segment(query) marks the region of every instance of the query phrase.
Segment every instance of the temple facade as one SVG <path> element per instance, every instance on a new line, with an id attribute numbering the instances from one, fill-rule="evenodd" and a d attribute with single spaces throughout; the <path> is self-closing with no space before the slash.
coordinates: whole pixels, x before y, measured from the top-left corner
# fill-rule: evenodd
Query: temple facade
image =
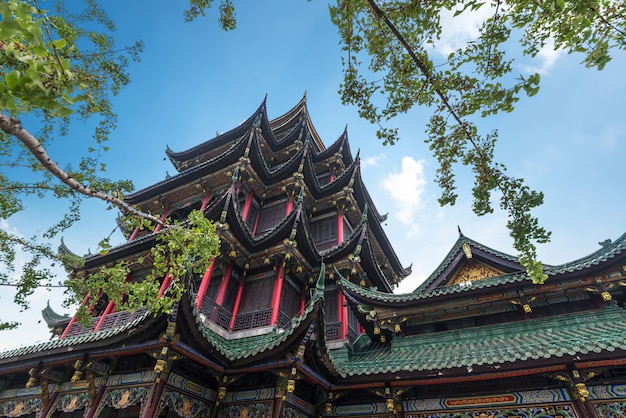
<path id="1" fill-rule="evenodd" d="M 396 295 L 391 290 L 411 272 L 398 259 L 382 227 L 385 216 L 379 213 L 362 180 L 359 154 L 352 156 L 346 132 L 326 148 L 310 120 L 305 97 L 285 114 L 270 120 L 264 103 L 238 127 L 186 151 L 165 151 L 178 173 L 124 198 L 126 202 L 165 220 L 183 220 L 196 208 L 215 223 L 220 241 L 220 255 L 211 261 L 204 272 L 187 279 L 187 291 L 171 313 L 155 316 L 144 310 L 119 312 L 103 293 L 89 327 L 47 308 L 42 313 L 54 336 L 49 341 L 0 353 L 0 416 L 37 418 L 270 417 L 492 418 L 501 417 L 540 418 L 626 417 L 626 314 L 624 310 L 626 278 L 626 236 L 603 242 L 597 253 L 560 265 L 544 267 L 549 278 L 544 285 L 532 285 L 517 258 L 490 248 L 462 234 L 436 270 L 414 292 Z M 132 280 L 141 280 L 151 271 L 149 252 L 161 232 L 124 230 L 127 241 L 106 253 L 87 257 L 84 266 L 70 273 L 83 278 L 105 265 L 122 260 L 132 261 Z M 161 293 L 165 295 L 172 278 L 163 277 Z"/>

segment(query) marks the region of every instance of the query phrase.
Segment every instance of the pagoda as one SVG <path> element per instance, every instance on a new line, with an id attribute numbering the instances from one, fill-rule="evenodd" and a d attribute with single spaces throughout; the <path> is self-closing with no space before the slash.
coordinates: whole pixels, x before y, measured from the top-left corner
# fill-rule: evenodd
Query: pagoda
<path id="1" fill-rule="evenodd" d="M 359 156 L 351 153 L 346 132 L 326 148 L 310 120 L 305 97 L 290 110 L 276 119 L 268 119 L 265 102 L 239 126 L 186 151 L 165 150 L 178 173 L 124 198 L 126 202 L 165 220 L 183 220 L 196 208 L 215 224 L 220 241 L 220 254 L 207 265 L 205 271 L 186 280 L 187 291 L 171 313 L 154 316 L 142 309 L 134 312 L 120 311 L 101 293 L 89 327 L 48 307 L 42 313 L 54 336 L 50 341 L 0 353 L 0 416 L 37 418 L 196 417 L 405 417 L 409 418 L 552 417 L 568 418 L 626 416 L 626 314 L 624 310 L 626 278 L 626 235 L 603 243 L 597 253 L 565 264 L 544 267 L 549 279 L 542 285 L 532 285 L 518 259 L 488 247 L 461 234 L 441 264 L 419 288 L 409 294 L 393 294 L 393 287 L 411 273 L 399 261 L 381 225 L 386 218 L 378 212 L 362 180 Z M 103 254 L 89 256 L 72 274 L 79 278 L 115 261 L 132 261 L 131 280 L 142 280 L 151 270 L 149 252 L 162 232 L 125 229 L 126 242 Z M 161 295 L 167 293 L 171 278 L 162 277 Z"/>

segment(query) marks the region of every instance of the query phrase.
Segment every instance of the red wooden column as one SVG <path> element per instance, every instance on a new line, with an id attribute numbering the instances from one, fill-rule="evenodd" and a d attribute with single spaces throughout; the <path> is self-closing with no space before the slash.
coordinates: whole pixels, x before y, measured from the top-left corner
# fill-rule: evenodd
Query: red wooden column
<path id="1" fill-rule="evenodd" d="M 165 221 L 166 218 L 169 213 L 170 209 L 170 207 L 166 207 L 164 211 L 160 218 L 161 222 Z M 162 225 L 161 224 L 157 224 L 155 228 L 154 232 L 158 232 L 162 227 Z"/>
<path id="2" fill-rule="evenodd" d="M 262 210 L 259 210 L 256 215 L 255 221 L 254 223 L 252 235 L 255 235 L 258 225 L 260 217 L 261 211 Z"/>
<path id="3" fill-rule="evenodd" d="M 231 321 L 229 327 L 230 333 L 233 330 L 240 306 L 246 279 L 247 269 L 245 269 L 240 279 L 239 285 L 235 301 L 233 308 Z"/>
<path id="4" fill-rule="evenodd" d="M 205 272 L 202 278 L 199 288 L 198 293 L 195 300 L 197 309 L 200 309 L 202 301 L 207 291 L 214 270 L 216 258 L 213 258 L 210 263 Z"/>
<path id="5" fill-rule="evenodd" d="M 277 272 L 277 277 L 274 288 L 273 292 L 272 301 L 272 315 L 270 325 L 276 325 L 278 319 L 282 289 L 284 278 L 284 260 L 280 265 Z"/>
<path id="6" fill-rule="evenodd" d="M 294 202 L 292 197 L 289 197 L 287 201 L 285 216 L 288 216 L 292 211 L 294 206 Z"/>
<path id="7" fill-rule="evenodd" d="M 164 278 L 164 279 L 159 290 L 158 298 L 161 298 L 169 287 L 171 283 L 172 279 L 171 274 L 170 276 L 169 271 Z"/>
<path id="8" fill-rule="evenodd" d="M 94 417 L 100 403 L 107 387 L 106 384 L 103 383 L 98 390 L 92 404 L 90 405 L 88 410 L 84 418 L 92 418 Z"/>
<path id="9" fill-rule="evenodd" d="M 115 312 L 115 304 L 113 301 L 109 301 L 105 310 L 102 314 L 98 323 L 94 329 L 94 331 L 98 331 L 102 326 L 104 323 L 106 316 L 114 312 Z M 128 282 L 132 279 L 133 274 L 132 272 L 128 274 L 127 275 L 125 281 Z M 127 295 L 123 295 L 124 300 L 125 299 Z"/>
<path id="10" fill-rule="evenodd" d="M 348 335 L 348 317 L 347 306 L 345 302 L 345 298 L 342 292 L 337 288 L 337 295 L 339 320 L 341 324 L 341 338 L 345 340 Z M 337 244 L 341 244 L 344 240 L 344 217 L 342 211 L 338 210 L 337 215 Z"/>
<path id="11" fill-rule="evenodd" d="M 212 192 L 209 190 L 206 195 L 201 205 L 200 210 L 200 211 L 204 211 L 206 208 L 210 199 Z"/>
<path id="12" fill-rule="evenodd" d="M 39 418 L 46 418 L 52 407 L 56 401 L 57 398 L 59 393 L 59 387 L 57 386 L 49 398 L 47 403 L 44 408 L 40 411 L 39 415 Z"/>
<path id="13" fill-rule="evenodd" d="M 337 244 L 341 244 L 344 240 L 344 219 L 342 211 L 338 211 L 337 216 Z"/>
<path id="14" fill-rule="evenodd" d="M 65 337 L 66 337 L 72 326 L 76 321 L 76 314 L 70 321 L 66 327 L 63 333 L 60 337 L 61 339 Z M 88 302 L 90 298 L 91 294 L 89 292 L 84 298 L 81 306 L 85 306 Z"/>
<path id="15" fill-rule="evenodd" d="M 306 303 L 306 287 L 307 289 L 306 282 L 304 283 L 303 284 L 301 290 L 300 301 L 300 305 L 299 314 L 302 315 L 304 311 Z"/>
<path id="16" fill-rule="evenodd" d="M 136 227 L 131 235 L 128 240 L 128 242 L 133 241 L 137 236 L 139 232 L 140 228 L 138 227 Z"/>
<path id="17" fill-rule="evenodd" d="M 247 194 L 246 200 L 242 209 L 242 213 L 241 215 L 244 222 L 248 221 L 247 220 L 252 203 L 254 195 L 252 191 L 249 191 L 248 196 Z"/>
<path id="18" fill-rule="evenodd" d="M 162 378 L 154 384 L 153 389 L 149 395 L 147 402 L 150 402 L 145 408 L 140 418 L 153 418 L 157 415 L 161 397 L 164 391 L 167 379 L 166 378 Z"/>
<path id="19" fill-rule="evenodd" d="M 111 300 L 112 301 L 109 301 L 106 307 L 104 312 L 101 315 L 100 319 L 98 323 L 94 329 L 94 331 L 98 331 L 102 326 L 107 316 L 114 311 L 115 307 L 115 303 Z"/>
<path id="20" fill-rule="evenodd" d="M 224 274 L 221 282 L 218 291 L 215 302 L 217 306 L 222 306 L 224 301 L 225 297 L 232 273 L 234 265 L 234 260 L 231 260 Z"/>

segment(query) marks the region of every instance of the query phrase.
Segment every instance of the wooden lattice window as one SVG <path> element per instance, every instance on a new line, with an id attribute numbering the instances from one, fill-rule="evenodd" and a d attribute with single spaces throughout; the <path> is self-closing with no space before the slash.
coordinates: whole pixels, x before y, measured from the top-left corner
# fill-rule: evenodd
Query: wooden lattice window
<path id="1" fill-rule="evenodd" d="M 321 173 L 318 173 L 316 176 L 318 182 L 321 187 L 322 185 L 322 187 L 330 183 L 331 173 L 329 172 L 325 172 Z"/>
<path id="2" fill-rule="evenodd" d="M 259 278 L 253 277 L 247 279 L 245 285 L 242 297 L 241 305 L 239 311 L 241 313 L 251 312 L 264 309 L 271 308 L 271 299 L 274 286 L 275 277 L 272 275 L 264 276 Z"/>
<path id="3" fill-rule="evenodd" d="M 286 314 L 291 318 L 297 314 L 300 308 L 300 291 L 290 277 L 286 275 L 283 285 L 281 295 L 280 310 Z"/>
<path id="4" fill-rule="evenodd" d="M 318 250 L 321 251 L 328 249 L 337 244 L 337 212 L 330 212 L 312 219 L 309 226 L 310 228 L 312 238 Z"/>
<path id="5" fill-rule="evenodd" d="M 268 204 L 262 206 L 257 225 L 255 233 L 260 234 L 276 226 L 280 221 L 284 219 L 286 215 L 287 200 L 282 201 L 275 201 Z"/>
<path id="6" fill-rule="evenodd" d="M 325 297 L 325 305 L 324 303 L 325 311 L 325 321 L 328 323 L 337 322 L 339 321 L 338 310 L 337 288 L 333 289 L 326 290 Z"/>

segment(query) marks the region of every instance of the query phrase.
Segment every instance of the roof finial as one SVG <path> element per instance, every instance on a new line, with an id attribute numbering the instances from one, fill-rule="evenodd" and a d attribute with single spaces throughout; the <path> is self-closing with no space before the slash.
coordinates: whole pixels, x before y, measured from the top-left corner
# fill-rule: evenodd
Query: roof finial
<path id="1" fill-rule="evenodd" d="M 464 236 L 459 225 L 457 225 L 458 233 L 459 233 L 459 237 L 464 237 Z"/>

